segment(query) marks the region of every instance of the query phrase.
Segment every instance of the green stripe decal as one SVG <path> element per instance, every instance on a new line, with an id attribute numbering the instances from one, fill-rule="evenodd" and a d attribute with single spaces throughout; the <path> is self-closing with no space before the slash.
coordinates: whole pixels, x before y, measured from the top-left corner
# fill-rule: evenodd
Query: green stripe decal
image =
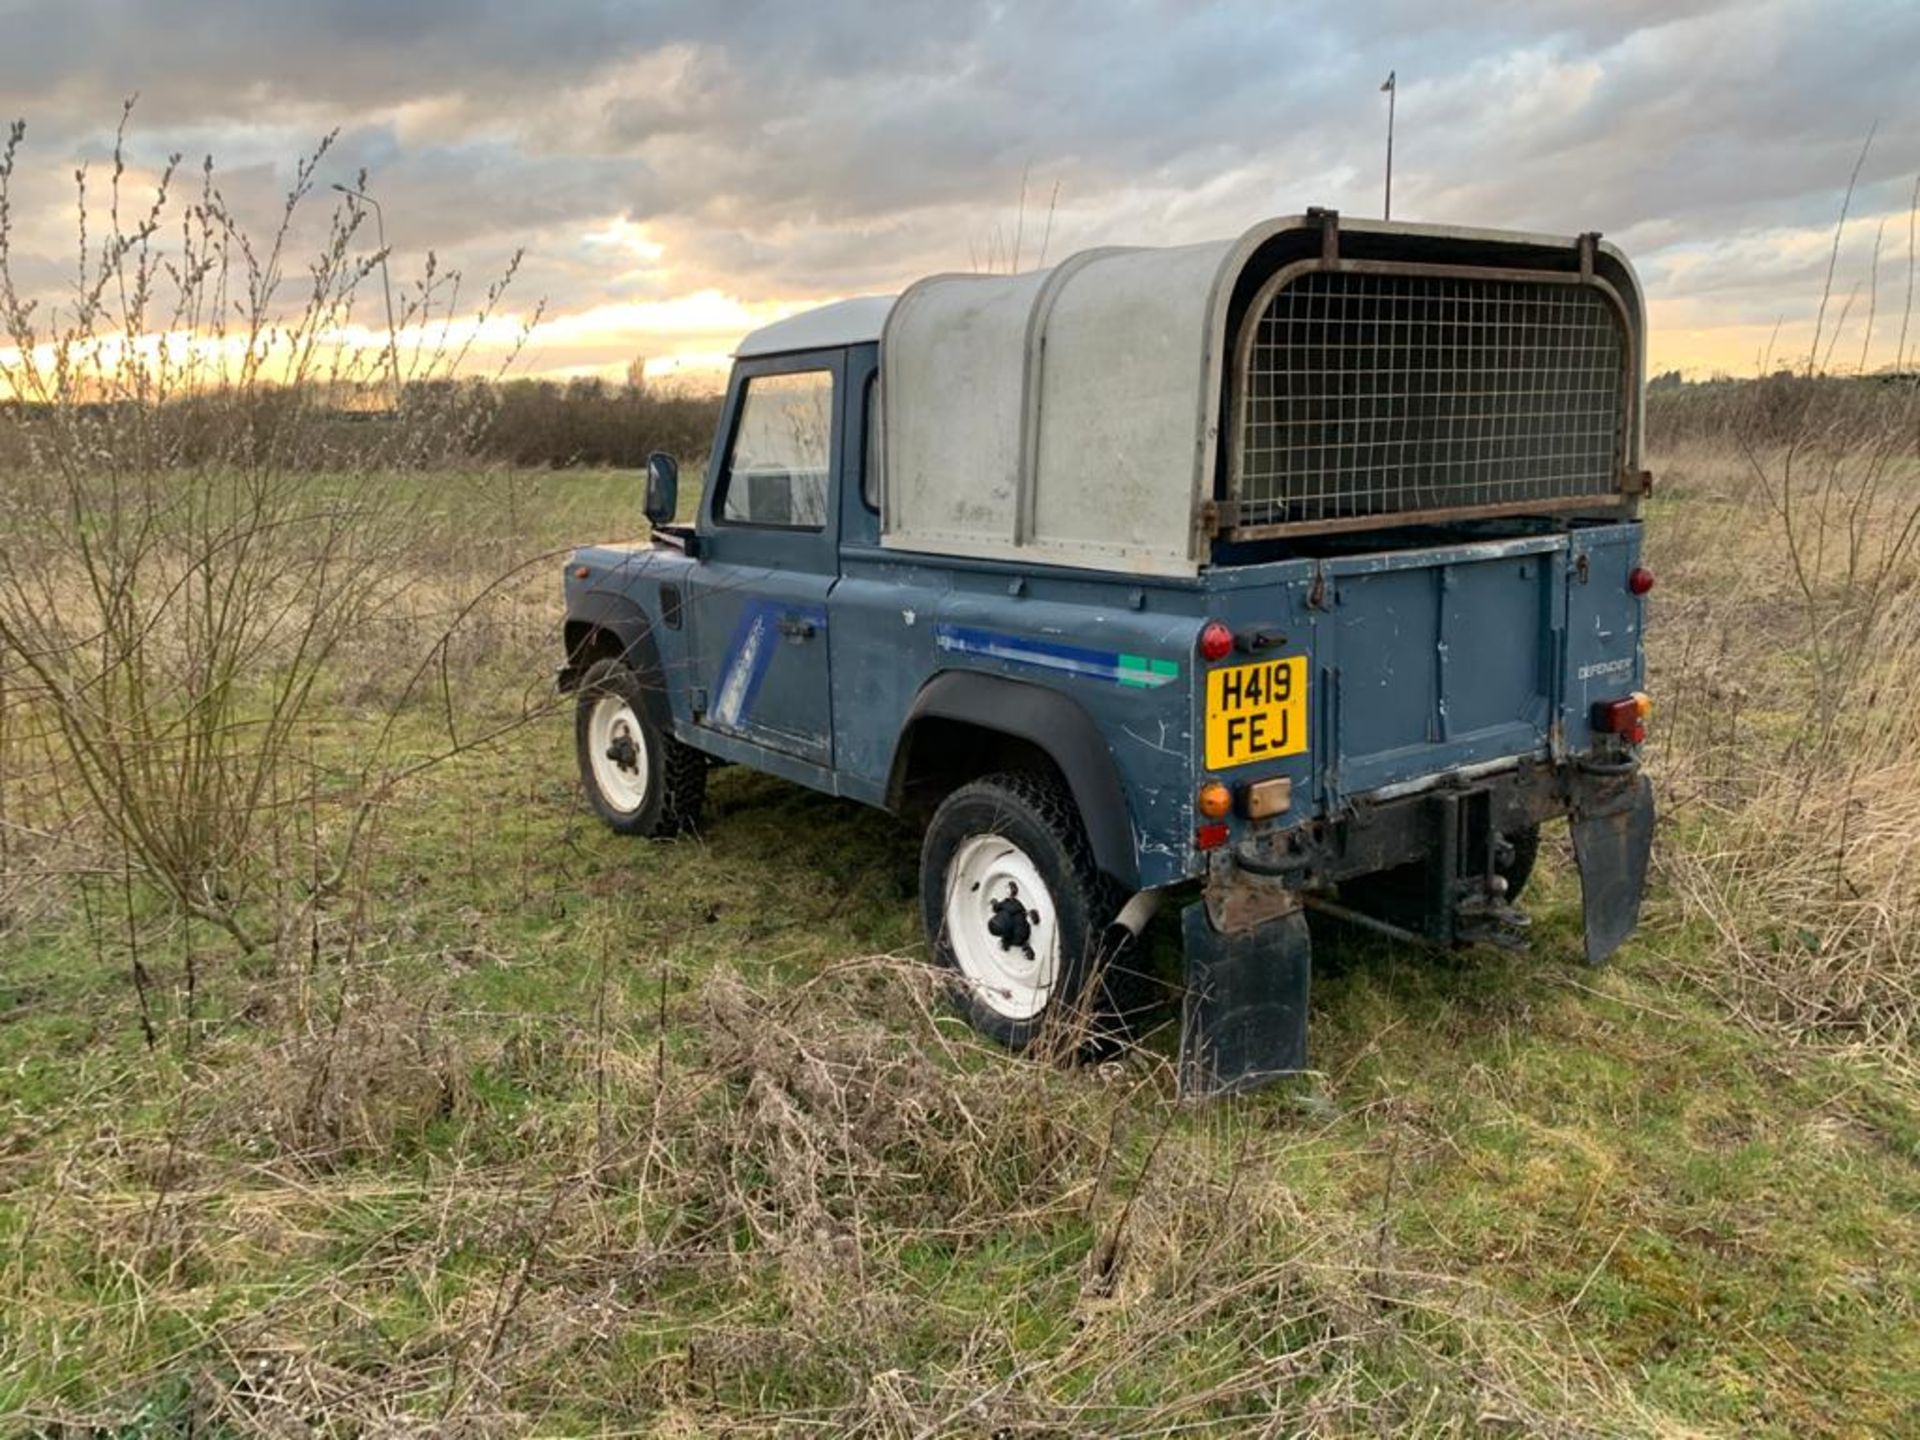
<path id="1" fill-rule="evenodd" d="M 1117 683 L 1136 688 L 1156 688 L 1178 679 L 1180 666 L 1174 661 L 1122 653 L 1118 657 Z"/>

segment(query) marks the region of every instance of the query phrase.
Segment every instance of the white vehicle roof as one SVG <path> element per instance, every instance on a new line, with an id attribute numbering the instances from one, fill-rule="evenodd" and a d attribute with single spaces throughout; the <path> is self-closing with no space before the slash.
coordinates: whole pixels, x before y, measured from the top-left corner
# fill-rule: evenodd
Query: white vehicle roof
<path id="1" fill-rule="evenodd" d="M 788 352 L 877 342 L 881 337 L 885 321 L 895 302 L 895 296 L 871 296 L 844 300 L 799 313 L 750 332 L 740 343 L 735 353 L 737 358 L 750 358 Z"/>

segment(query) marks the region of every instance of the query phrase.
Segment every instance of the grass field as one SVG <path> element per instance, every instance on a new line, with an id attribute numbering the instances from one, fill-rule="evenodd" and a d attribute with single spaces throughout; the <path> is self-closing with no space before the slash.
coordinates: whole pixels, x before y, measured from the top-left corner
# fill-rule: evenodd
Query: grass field
<path id="1" fill-rule="evenodd" d="M 1164 1028 L 1119 1061 L 1062 1072 L 982 1049 L 942 1008 L 919 963 L 914 834 L 886 817 L 733 768 L 715 775 L 705 834 L 668 845 L 619 840 L 586 815 L 574 781 L 570 716 L 543 699 L 557 651 L 557 560 L 477 601 L 429 686 L 399 684 L 429 635 L 491 575 L 554 546 L 631 529 L 632 477 L 552 473 L 431 480 L 413 591 L 329 666 L 319 720 L 299 736 L 315 788 L 271 827 L 275 881 L 257 910 L 294 922 L 254 951 L 163 902 L 73 805 L 29 706 L 16 704 L 0 741 L 0 1413 L 15 1430 L 122 1435 L 488 1433 L 939 1435 L 1463 1433 L 1833 1435 L 1920 1433 L 1920 1121 L 1914 1045 L 1920 758 L 1912 565 L 1877 592 L 1857 675 L 1833 690 L 1826 660 L 1853 609 L 1832 576 L 1796 585 L 1780 527 L 1736 453 L 1699 446 L 1656 458 L 1653 759 L 1665 799 L 1656 887 L 1641 933 L 1605 971 L 1579 965 L 1577 891 L 1560 841 L 1545 855 L 1531 956 L 1470 952 L 1443 960 L 1353 941 L 1322 948 L 1314 995 L 1315 1074 L 1226 1104 L 1174 1104 Z M 338 811 L 318 801 L 389 711 L 398 765 L 457 736 L 462 750 L 385 798 L 341 883 L 314 886 Z M 1806 733 L 1821 693 L 1845 703 L 1838 731 Z M 1166 919 L 1151 940 L 1172 981 Z"/>

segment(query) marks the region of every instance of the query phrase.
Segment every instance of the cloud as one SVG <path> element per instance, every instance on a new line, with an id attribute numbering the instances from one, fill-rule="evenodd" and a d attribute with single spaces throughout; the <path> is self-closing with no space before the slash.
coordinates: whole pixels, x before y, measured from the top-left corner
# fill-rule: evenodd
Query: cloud
<path id="1" fill-rule="evenodd" d="M 1920 156 L 1920 9 L 1903 0 L 1479 0 L 1446 8 L 1409 0 L 1331 7 L 1266 0 L 1027 0 L 735 0 L 524 4 L 524 0 L 355 0 L 319 6 L 283 0 L 0 0 L 0 91 L 31 121 L 36 173 L 19 206 L 23 271 L 45 278 L 72 247 L 65 170 L 106 150 L 121 96 L 139 91 L 136 138 L 144 164 L 172 150 L 220 155 L 230 196 L 253 217 L 274 215 L 301 146 L 339 126 L 325 180 L 367 171 L 401 256 L 432 249 L 482 275 L 527 248 L 524 290 L 579 321 L 547 333 L 541 354 L 557 368 L 602 363 L 603 353 L 709 353 L 731 337 L 647 328 L 677 296 L 724 296 L 742 317 L 811 300 L 893 289 L 928 270 L 1021 262 L 1099 242 L 1168 243 L 1233 233 L 1260 218 L 1317 203 L 1377 213 L 1385 120 L 1378 81 L 1398 70 L 1395 212 L 1403 217 L 1613 235 L 1635 253 L 1672 340 L 1656 333 L 1655 361 L 1713 368 L 1745 356 L 1754 326 L 1801 322 L 1819 295 L 1820 245 L 1867 131 L 1877 123 L 1845 254 L 1858 268 L 1882 219 L 1902 212 Z M 1883 260 L 1905 244 L 1894 223 Z"/>

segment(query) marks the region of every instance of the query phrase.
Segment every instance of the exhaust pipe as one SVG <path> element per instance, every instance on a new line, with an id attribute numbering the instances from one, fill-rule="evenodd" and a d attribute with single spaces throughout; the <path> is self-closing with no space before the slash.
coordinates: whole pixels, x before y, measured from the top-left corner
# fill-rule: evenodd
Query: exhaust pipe
<path id="1" fill-rule="evenodd" d="M 1109 955 L 1115 954 L 1125 945 L 1135 940 L 1160 908 L 1164 897 L 1163 890 L 1154 889 L 1137 892 L 1127 901 L 1103 934 L 1103 952 Z"/>

